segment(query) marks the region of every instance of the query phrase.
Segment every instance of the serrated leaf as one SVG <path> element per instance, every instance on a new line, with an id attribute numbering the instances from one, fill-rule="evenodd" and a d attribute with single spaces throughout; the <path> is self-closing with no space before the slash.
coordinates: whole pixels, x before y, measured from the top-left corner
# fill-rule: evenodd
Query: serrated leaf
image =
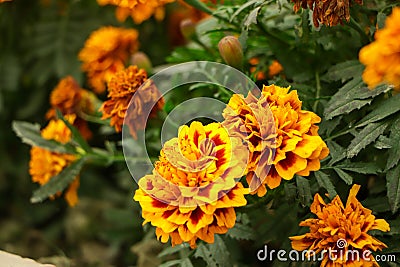
<path id="1" fill-rule="evenodd" d="M 329 140 L 331 141 L 327 141 L 327 145 L 330 151 L 331 160 L 328 165 L 331 166 L 335 163 L 340 161 L 346 158 L 346 150 L 338 144 L 336 142 Z"/>
<path id="2" fill-rule="evenodd" d="M 380 136 L 379 136 L 374 145 L 375 148 L 380 149 L 388 149 L 392 147 L 391 140 L 387 137 L 382 135 Z"/>
<path id="3" fill-rule="evenodd" d="M 292 183 L 284 183 L 285 199 L 286 197 L 287 203 L 294 203 L 296 200 L 297 194 L 297 190 L 296 186 Z"/>
<path id="4" fill-rule="evenodd" d="M 87 152 L 91 152 L 92 150 L 92 149 L 88 144 L 84 138 L 82 136 L 78 129 L 71 124 L 68 120 L 66 120 L 60 111 L 61 110 L 56 109 L 56 112 L 57 118 L 61 119 L 71 132 L 72 136 L 72 140 L 76 142 L 79 146 Z"/>
<path id="5" fill-rule="evenodd" d="M 372 101 L 372 99 L 365 99 L 363 100 L 351 100 L 350 102 L 344 103 L 343 103 L 335 109 L 328 113 L 325 113 L 326 119 L 330 120 L 331 119 L 337 116 L 342 115 L 348 114 L 353 111 L 356 110 L 358 110 L 363 107 L 371 103 Z"/>
<path id="6" fill-rule="evenodd" d="M 217 267 L 217 265 L 215 261 L 211 256 L 211 252 L 209 250 L 204 244 L 200 243 L 197 247 L 195 253 L 194 252 L 194 257 L 198 258 L 202 258 L 207 264 L 207 266 L 212 267 Z"/>
<path id="7" fill-rule="evenodd" d="M 349 60 L 351 61 L 346 61 L 335 65 L 328 70 L 327 72 L 321 79 L 328 81 L 335 81 L 340 80 L 343 82 L 350 79 L 354 77 L 360 76 L 364 68 L 364 66 L 357 60 Z"/>
<path id="8" fill-rule="evenodd" d="M 395 120 L 391 128 L 390 136 L 389 137 L 391 145 L 391 148 L 389 149 L 388 158 L 387 162 L 386 169 L 387 170 L 392 168 L 399 163 L 400 159 L 400 118 L 396 120 Z"/>
<path id="9" fill-rule="evenodd" d="M 227 235 L 235 239 L 242 240 L 240 239 L 249 240 L 253 240 L 255 239 L 254 232 L 252 228 L 246 225 L 240 223 L 236 223 L 234 227 L 228 230 Z"/>
<path id="10" fill-rule="evenodd" d="M 357 127 L 361 127 L 368 124 L 379 121 L 399 111 L 400 111 L 400 94 L 398 94 L 384 101 L 376 108 L 370 113 L 357 123 Z"/>
<path id="11" fill-rule="evenodd" d="M 390 206 L 393 213 L 394 213 L 399 209 L 400 205 L 400 164 L 395 167 L 391 169 L 387 172 L 386 178 L 387 184 L 387 194 Z"/>
<path id="12" fill-rule="evenodd" d="M 347 150 L 347 158 L 351 158 L 355 156 L 363 149 L 368 145 L 376 140 L 379 136 L 383 134 L 388 125 L 387 123 L 371 123 L 357 134 L 350 144 Z"/>
<path id="13" fill-rule="evenodd" d="M 334 166 L 337 168 L 344 170 L 358 173 L 363 174 L 377 174 L 381 172 L 382 171 L 381 169 L 376 163 L 372 162 L 368 163 L 364 162 L 345 162 L 345 163 L 338 165 Z"/>
<path id="14" fill-rule="evenodd" d="M 257 24 L 257 17 L 259 12 L 261 8 L 261 6 L 254 9 L 249 13 L 244 22 L 244 26 L 247 30 L 252 24 Z"/>
<path id="15" fill-rule="evenodd" d="M 351 185 L 353 183 L 353 179 L 349 174 L 342 170 L 338 168 L 334 168 L 335 171 L 339 176 L 346 184 Z"/>
<path id="16" fill-rule="evenodd" d="M 184 249 L 189 247 L 187 243 L 182 243 L 184 244 L 177 245 L 173 247 L 168 247 L 161 251 L 161 252 L 156 256 L 160 258 L 166 256 L 171 255 L 180 251 Z"/>
<path id="17" fill-rule="evenodd" d="M 215 235 L 214 238 L 214 243 L 208 245 L 212 257 L 215 261 L 219 267 L 229 267 L 233 265 L 230 262 L 230 256 L 229 251 L 226 246 L 224 241 L 223 240 L 219 235 Z"/>
<path id="18" fill-rule="evenodd" d="M 168 261 L 159 265 L 159 267 L 168 267 L 177 266 L 181 266 L 182 260 L 180 259 L 178 260 L 174 260 Z"/>
<path id="19" fill-rule="evenodd" d="M 85 162 L 86 158 L 80 158 L 64 169 L 57 175 L 52 177 L 49 181 L 34 192 L 30 202 L 35 203 L 40 202 L 55 194 L 64 190 L 76 177 L 80 172 Z"/>
<path id="20" fill-rule="evenodd" d="M 337 193 L 334 186 L 331 181 L 329 175 L 321 171 L 316 171 L 318 172 L 314 172 L 317 182 L 319 185 L 321 187 L 325 189 L 326 189 L 330 199 L 333 199 L 337 194 Z"/>
<path id="21" fill-rule="evenodd" d="M 231 23 L 234 19 L 234 18 L 246 9 L 254 4 L 257 4 L 255 3 L 260 2 L 260 0 L 253 0 L 249 1 L 240 6 L 232 15 L 230 19 Z"/>
<path id="22" fill-rule="evenodd" d="M 182 260 L 180 264 L 181 264 L 181 267 L 193 267 L 193 265 L 189 258 L 185 258 L 183 259 Z"/>
<path id="23" fill-rule="evenodd" d="M 40 147 L 47 150 L 60 153 L 71 153 L 71 154 L 75 153 L 75 149 L 71 146 L 67 144 L 62 144 L 54 140 L 50 140 L 44 139 L 41 135 L 40 129 L 40 125 L 22 121 L 13 121 L 12 127 L 17 136 L 21 138 L 22 142 L 32 146 Z"/>
<path id="24" fill-rule="evenodd" d="M 309 180 L 305 178 L 300 176 L 296 176 L 296 183 L 298 191 L 298 194 L 300 202 L 303 206 L 308 206 L 310 205 L 312 200 L 311 191 Z"/>

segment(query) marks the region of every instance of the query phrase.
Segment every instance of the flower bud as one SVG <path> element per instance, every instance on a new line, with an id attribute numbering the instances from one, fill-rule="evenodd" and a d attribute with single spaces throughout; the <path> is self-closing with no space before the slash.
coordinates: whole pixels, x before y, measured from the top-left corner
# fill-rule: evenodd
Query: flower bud
<path id="1" fill-rule="evenodd" d="M 180 30 L 185 39 L 189 40 L 193 38 L 196 34 L 196 24 L 190 19 L 185 19 L 181 21 L 180 26 Z"/>
<path id="2" fill-rule="evenodd" d="M 240 69 L 242 68 L 243 60 L 243 52 L 242 47 L 239 41 L 236 37 L 232 36 L 227 36 L 223 38 L 222 38 L 219 43 L 218 45 L 219 51 L 222 57 L 227 64 L 233 67 Z"/>
<path id="3" fill-rule="evenodd" d="M 147 73 L 151 73 L 152 71 L 152 64 L 150 60 L 146 54 L 142 52 L 135 52 L 131 57 L 131 63 L 132 65 L 136 65 L 139 68 L 144 69 Z"/>

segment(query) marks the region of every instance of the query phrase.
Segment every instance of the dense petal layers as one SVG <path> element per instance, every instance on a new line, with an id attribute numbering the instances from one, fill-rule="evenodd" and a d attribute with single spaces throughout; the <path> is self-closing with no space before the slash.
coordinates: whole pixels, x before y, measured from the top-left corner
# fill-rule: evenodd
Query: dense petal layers
<path id="1" fill-rule="evenodd" d="M 384 82 L 395 86 L 395 90 L 400 91 L 400 7 L 398 7 L 393 9 L 392 14 L 387 17 L 384 28 L 377 31 L 375 35 L 375 41 L 361 49 L 359 55 L 360 62 L 364 64 L 366 67 L 363 73 L 363 79 L 372 90 L 374 88 L 379 84 Z"/>
<path id="2" fill-rule="evenodd" d="M 245 148 L 241 144 L 240 139 L 230 137 L 220 123 L 214 123 L 204 126 L 199 122 L 194 122 L 189 126 L 181 126 L 178 138 L 174 138 L 164 144 L 159 160 L 155 164 L 153 173 L 142 178 L 139 182 L 140 189 L 136 191 L 134 199 L 140 203 L 145 223 L 149 222 L 156 227 L 156 236 L 163 242 L 167 242 L 171 238 L 172 245 L 188 242 L 192 247 L 196 247 L 196 240 L 200 239 L 210 243 L 214 242 L 214 234 L 225 233 L 234 226 L 236 218 L 234 207 L 244 206 L 246 202 L 244 196 L 247 191 L 237 179 L 241 177 L 245 168 L 247 158 Z"/>
<path id="3" fill-rule="evenodd" d="M 124 118 L 127 112 L 128 114 L 127 119 L 125 122 L 128 126 L 131 134 L 135 139 L 137 136 L 137 131 L 144 129 L 149 115 L 154 116 L 157 111 L 163 109 L 164 101 L 161 94 L 153 83 L 147 79 L 147 75 L 146 71 L 135 66 L 130 66 L 128 68 L 118 72 L 114 75 L 108 84 L 108 100 L 104 102 L 100 109 L 103 114 L 102 119 L 111 118 L 110 125 L 115 127 L 116 132 L 121 132 L 124 122 Z"/>
<path id="4" fill-rule="evenodd" d="M 362 253 L 367 250 L 372 251 L 382 250 L 386 245 L 370 235 L 367 232 L 371 230 L 378 230 L 386 232 L 390 230 L 389 224 L 384 219 L 376 219 L 371 210 L 363 207 L 356 197 L 361 186 L 353 184 L 345 207 L 338 195 L 333 199 L 331 203 L 326 204 L 320 195 L 316 194 L 313 202 L 311 206 L 311 212 L 315 214 L 317 218 L 308 219 L 300 223 L 300 226 L 306 226 L 310 228 L 310 232 L 299 236 L 290 237 L 293 249 L 301 251 L 307 249 L 318 253 L 322 251 L 326 252 L 322 260 L 321 266 L 338 266 L 379 266 L 371 253 Z M 331 256 L 328 254 L 333 252 Z M 367 256 L 367 258 L 362 257 Z"/>
<path id="5" fill-rule="evenodd" d="M 66 154 L 54 152 L 38 147 L 32 147 L 30 152 L 31 156 L 31 159 L 29 163 L 29 171 L 33 182 L 37 182 L 41 185 L 45 184 L 54 176 L 58 174 L 66 167 L 76 160 L 76 156 L 71 154 Z M 71 138 L 71 132 L 67 127 L 62 120 L 51 120 L 47 126 L 41 132 L 43 139 L 52 140 L 65 144 L 69 142 Z M 79 186 L 79 177 L 77 177 L 70 185 L 65 194 L 65 198 L 69 205 L 72 206 L 76 205 L 78 201 L 77 194 L 77 190 Z M 75 119 L 75 115 L 65 115 L 66 119 L 71 123 L 73 123 Z"/>
<path id="6" fill-rule="evenodd" d="M 246 141 L 250 155 L 247 171 L 247 180 L 252 191 L 260 196 L 266 195 L 266 185 L 272 189 L 279 186 L 282 179 L 289 180 L 296 174 L 306 176 L 320 168 L 320 160 L 326 157 L 329 151 L 325 143 L 318 134 L 318 128 L 315 124 L 320 122 L 320 118 L 312 112 L 300 109 L 302 104 L 297 95 L 296 91 L 289 92 L 289 89 L 272 85 L 263 87 L 262 95 L 258 99 L 250 92 L 246 98 L 240 95 L 234 95 L 230 100 L 223 114 L 225 120 L 223 124 L 229 131 L 231 135 L 237 136 Z"/>
<path id="7" fill-rule="evenodd" d="M 80 52 L 78 56 L 83 63 L 82 66 L 83 71 L 87 72 L 88 82 L 95 92 L 100 93 L 105 92 L 105 85 L 115 73 L 125 68 L 125 65 L 130 55 L 137 51 L 139 45 L 138 40 L 138 32 L 133 29 L 129 29 L 107 26 L 108 27 L 103 27 L 93 32 L 86 41 L 84 47 Z"/>

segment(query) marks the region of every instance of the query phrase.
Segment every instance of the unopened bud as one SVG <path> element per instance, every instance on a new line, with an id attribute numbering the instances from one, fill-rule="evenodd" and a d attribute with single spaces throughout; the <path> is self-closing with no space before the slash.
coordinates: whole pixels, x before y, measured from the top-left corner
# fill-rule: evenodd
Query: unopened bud
<path id="1" fill-rule="evenodd" d="M 232 36 L 227 36 L 223 38 L 222 38 L 219 43 L 218 45 L 219 51 L 222 57 L 227 64 L 233 67 L 240 69 L 242 68 L 243 60 L 243 52 L 242 47 L 239 41 L 236 37 Z"/>
<path id="2" fill-rule="evenodd" d="M 152 64 L 150 60 L 146 54 L 142 52 L 135 52 L 131 57 L 131 63 L 132 65 L 136 65 L 139 68 L 144 69 L 147 73 L 151 73 L 152 71 Z"/>
<path id="3" fill-rule="evenodd" d="M 185 19 L 181 21 L 180 26 L 180 30 L 185 39 L 189 40 L 193 38 L 196 34 L 196 24 L 190 19 Z"/>

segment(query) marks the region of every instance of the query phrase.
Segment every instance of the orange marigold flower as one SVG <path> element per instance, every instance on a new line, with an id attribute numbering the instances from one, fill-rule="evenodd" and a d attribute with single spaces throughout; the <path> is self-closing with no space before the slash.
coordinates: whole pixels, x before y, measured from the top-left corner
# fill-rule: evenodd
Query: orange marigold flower
<path id="1" fill-rule="evenodd" d="M 0 3 L 11 1 L 13 0 L 0 0 Z"/>
<path id="2" fill-rule="evenodd" d="M 163 109 L 164 101 L 155 85 L 151 81 L 147 79 L 147 74 L 144 69 L 140 69 L 136 66 L 129 66 L 128 68 L 115 74 L 108 84 L 108 100 L 104 102 L 100 109 L 103 114 L 102 119 L 111 118 L 110 125 L 115 127 L 116 132 L 121 132 L 124 121 L 125 114 L 129 112 L 129 119 L 127 120 L 127 124 L 131 133 L 135 139 L 137 138 L 136 131 L 145 129 L 147 115 L 154 116 L 157 111 Z M 129 105 L 132 98 L 133 103 Z M 151 112 L 147 109 L 152 109 Z"/>
<path id="3" fill-rule="evenodd" d="M 138 50 L 138 32 L 133 29 L 126 29 L 115 27 L 107 26 L 94 31 L 86 41 L 84 47 L 80 52 L 78 57 L 83 63 L 82 68 L 87 74 L 89 84 L 97 94 L 105 91 L 105 85 L 117 71 L 124 69 L 126 63 L 131 55 Z"/>
<path id="4" fill-rule="evenodd" d="M 322 120 L 315 113 L 301 109 L 302 104 L 295 90 L 290 92 L 288 88 L 272 85 L 263 87 L 261 98 L 257 98 L 251 93 L 245 98 L 241 95 L 236 94 L 232 96 L 223 114 L 225 120 L 223 124 L 229 131 L 231 135 L 239 136 L 246 141 L 250 154 L 249 162 L 247 168 L 247 180 L 252 191 L 260 196 L 265 195 L 267 189 L 265 185 L 272 189 L 280 186 L 282 178 L 289 181 L 295 174 L 306 176 L 320 168 L 320 160 L 328 156 L 329 150 L 325 143 L 318 134 L 318 128 L 315 124 Z"/>
<path id="5" fill-rule="evenodd" d="M 329 26 L 335 26 L 340 23 L 343 24 L 343 20 L 350 21 L 350 6 L 354 2 L 351 0 L 328 0 L 330 1 L 322 0 L 291 0 L 294 4 L 294 11 L 298 12 L 301 6 L 304 9 L 308 8 L 313 11 L 313 22 L 316 27 L 319 27 L 320 23 Z M 362 5 L 362 0 L 354 0 L 355 3 Z"/>
<path id="6" fill-rule="evenodd" d="M 94 109 L 91 99 L 92 98 L 91 93 L 81 88 L 72 76 L 67 76 L 61 80 L 51 93 L 50 98 L 50 103 L 52 108 L 47 112 L 46 117 L 48 119 L 55 118 L 56 116 L 55 110 L 58 109 L 63 115 L 72 114 L 78 114 L 82 112 L 88 113 L 92 113 Z M 74 126 L 77 127 L 80 132 L 85 139 L 88 139 L 93 135 L 89 128 L 86 121 L 79 117 L 74 120 Z"/>
<path id="7" fill-rule="evenodd" d="M 345 207 L 338 195 L 330 203 L 326 204 L 320 195 L 316 194 L 310 211 L 318 217 L 301 221 L 300 226 L 305 226 L 310 228 L 310 232 L 303 235 L 290 237 L 293 249 L 301 251 L 307 249 L 316 253 L 324 252 L 321 267 L 328 266 L 336 267 L 343 266 L 354 266 L 358 267 L 379 266 L 371 253 L 364 253 L 364 252 L 381 250 L 387 246 L 367 233 L 371 230 L 390 231 L 390 225 L 383 219 L 376 219 L 371 210 L 364 208 L 356 197 L 361 185 L 355 185 L 351 188 Z"/>
<path id="8" fill-rule="evenodd" d="M 180 127 L 178 137 L 170 140 L 165 143 L 161 151 L 159 160 L 155 164 L 155 168 L 152 174 L 146 176 L 139 180 L 140 188 L 136 191 L 134 199 L 139 202 L 142 208 L 142 215 L 145 220 L 144 224 L 149 222 L 156 227 L 156 234 L 159 240 L 164 243 L 170 239 L 173 246 L 187 241 L 192 248 L 196 247 L 196 240 L 200 239 L 209 243 L 214 243 L 214 233 L 221 234 L 225 233 L 234 226 L 236 218 L 235 207 L 247 205 L 244 196 L 247 192 L 239 181 L 237 184 L 235 179 L 242 177 L 246 162 L 247 156 L 240 139 L 230 137 L 220 123 L 212 123 L 204 126 L 199 122 L 193 122 L 189 125 Z"/>
<path id="9" fill-rule="evenodd" d="M 375 41 L 361 49 L 359 55 L 360 62 L 367 66 L 366 67 L 363 73 L 363 79 L 370 89 L 375 88 L 379 83 L 385 82 L 395 86 L 395 90 L 400 91 L 400 7 L 393 8 L 393 10 L 391 15 L 387 17 L 384 28 L 379 30 L 375 34 Z"/>
<path id="10" fill-rule="evenodd" d="M 29 167 L 29 171 L 33 182 L 37 182 L 41 185 L 45 184 L 54 176 L 58 174 L 66 167 L 76 160 L 76 156 L 71 154 L 66 154 L 54 152 L 38 147 L 32 147 L 30 152 L 31 156 Z M 71 138 L 71 132 L 62 120 L 51 120 L 47 126 L 41 132 L 42 138 L 49 140 L 54 140 L 64 144 L 68 143 Z M 77 194 L 77 189 L 79 186 L 79 177 L 77 177 L 74 182 L 71 183 L 65 195 L 65 199 L 70 206 L 76 205 L 78 201 Z M 73 123 L 75 119 L 75 115 L 66 115 L 65 118 L 71 123 Z"/>
<path id="11" fill-rule="evenodd" d="M 269 67 L 269 77 L 273 77 L 277 75 L 283 71 L 283 66 L 276 60 L 274 60 Z"/>
<path id="12" fill-rule="evenodd" d="M 263 80 L 267 78 L 264 72 L 259 70 L 257 70 L 257 65 L 260 63 L 259 58 L 255 57 L 254 57 L 249 60 L 249 63 L 251 66 L 249 70 L 250 70 L 250 73 L 255 75 L 256 80 Z"/>
<path id="13" fill-rule="evenodd" d="M 116 13 L 116 17 L 120 22 L 124 22 L 129 15 L 137 25 L 148 19 L 154 15 L 157 20 L 161 20 L 164 19 L 165 15 L 164 5 L 168 3 L 174 2 L 176 0 L 130 0 L 126 1 L 118 0 L 96 0 L 101 5 L 106 5 L 108 4 L 117 6 Z"/>

